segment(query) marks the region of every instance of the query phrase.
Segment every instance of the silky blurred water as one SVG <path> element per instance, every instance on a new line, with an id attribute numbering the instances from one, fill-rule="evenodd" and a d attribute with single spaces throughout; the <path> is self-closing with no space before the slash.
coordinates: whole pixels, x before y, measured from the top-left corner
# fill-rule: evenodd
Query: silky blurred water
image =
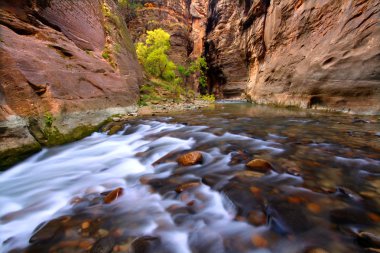
<path id="1" fill-rule="evenodd" d="M 125 238 L 136 238 L 147 235 L 159 237 L 164 252 L 303 252 L 309 247 L 321 247 L 332 252 L 356 252 L 362 249 L 341 229 L 362 230 L 379 233 L 378 220 L 350 222 L 335 216 L 336 210 L 347 208 L 358 208 L 361 216 L 378 217 L 380 201 L 380 121 L 378 117 L 357 117 L 351 115 L 265 107 L 241 103 L 223 103 L 198 111 L 134 119 L 127 122 L 123 130 L 112 136 L 102 133 L 95 133 L 80 141 L 59 147 L 46 149 L 8 170 L 0 174 L 0 234 L 1 252 L 8 252 L 13 249 L 23 251 L 37 226 L 42 223 L 64 215 L 74 216 L 83 211 L 89 217 L 102 219 L 105 229 L 111 231 L 117 228 L 123 228 Z M 124 188 L 123 195 L 108 207 L 101 204 L 77 212 L 72 198 L 84 198 L 112 190 L 118 187 Z M 259 178 L 236 177 L 237 173 L 244 171 L 247 158 L 261 158 L 271 162 L 275 170 Z M 200 150 L 204 158 L 202 164 L 186 167 L 179 166 L 176 162 L 176 157 L 185 151 Z M 174 190 L 180 183 L 198 181 L 200 185 L 181 194 Z M 263 212 L 268 222 L 258 225 L 250 221 L 253 212 Z M 184 213 L 171 212 L 174 207 L 192 209 Z M 204 182 L 209 177 L 219 177 L 215 184 Z M 260 196 L 252 195 L 252 187 L 260 189 Z M 308 223 L 301 230 L 296 223 Z M 142 183 L 142 178 L 149 179 L 150 183 Z M 169 158 L 154 163 L 165 156 Z M 290 173 L 295 167 L 298 173 Z M 153 182 L 160 182 L 159 187 Z"/>

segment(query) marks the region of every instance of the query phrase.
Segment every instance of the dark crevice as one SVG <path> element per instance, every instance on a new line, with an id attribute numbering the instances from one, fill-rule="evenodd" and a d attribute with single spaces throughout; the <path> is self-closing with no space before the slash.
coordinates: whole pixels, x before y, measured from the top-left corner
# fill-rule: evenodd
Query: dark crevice
<path id="1" fill-rule="evenodd" d="M 49 45 L 49 47 L 54 49 L 62 56 L 68 58 L 72 58 L 73 56 L 73 54 L 68 51 L 68 50 L 56 45 Z"/>
<path id="2" fill-rule="evenodd" d="M 31 27 L 27 26 L 24 26 L 16 25 L 6 22 L 2 20 L 0 20 L 0 24 L 3 25 L 7 27 L 19 35 L 23 35 L 27 36 L 36 34 L 37 32 L 36 30 Z"/>
<path id="3" fill-rule="evenodd" d="M 307 107 L 309 108 L 313 108 L 311 107 L 318 105 L 322 105 L 323 103 L 322 98 L 319 96 L 312 96 L 310 99 Z"/>
<path id="4" fill-rule="evenodd" d="M 250 4 L 248 7 L 246 6 L 245 8 L 249 8 L 249 10 L 245 9 L 247 11 L 245 11 L 247 16 L 245 20 L 242 24 L 242 29 L 245 30 L 249 28 L 257 18 L 263 15 L 266 15 L 270 2 L 269 0 L 262 0 L 256 4 L 252 6 L 251 5 L 250 0 L 249 2 L 248 0 L 246 2 L 248 1 Z"/>
<path id="5" fill-rule="evenodd" d="M 27 81 L 29 85 L 34 91 L 38 96 L 41 96 L 46 92 L 47 88 L 47 84 L 34 84 L 29 81 Z"/>
<path id="6" fill-rule="evenodd" d="M 216 8 L 218 1 L 219 0 L 210 0 L 208 8 L 209 15 L 208 16 L 206 28 L 206 35 L 210 33 L 216 26 L 220 20 L 220 13 L 217 12 Z"/>
<path id="7" fill-rule="evenodd" d="M 42 16 L 37 12 L 33 12 L 33 16 L 42 23 L 47 26 L 50 27 L 55 30 L 59 32 L 62 32 L 60 27 L 50 22 L 45 18 Z"/>

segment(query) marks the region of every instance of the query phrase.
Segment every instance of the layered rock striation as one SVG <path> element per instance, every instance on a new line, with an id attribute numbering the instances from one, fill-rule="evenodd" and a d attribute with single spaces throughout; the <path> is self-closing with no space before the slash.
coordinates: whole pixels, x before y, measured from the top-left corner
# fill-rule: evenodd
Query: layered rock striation
<path id="1" fill-rule="evenodd" d="M 380 31 L 379 18 L 380 2 L 373 0 L 348 1 L 272 0 L 250 0 L 240 1 L 210 0 L 207 28 L 206 53 L 210 68 L 210 83 L 214 90 L 225 97 L 239 96 L 244 93 L 254 102 L 268 104 L 292 105 L 303 107 L 324 108 L 359 113 L 380 113 Z"/>
<path id="2" fill-rule="evenodd" d="M 81 1 L 59 0 L 31 1 L 0 1 L 0 112 L 0 153 L 1 167 L 14 162 L 15 158 L 39 149 L 41 144 L 57 144 L 79 138 L 90 131 L 95 126 L 113 114 L 130 112 L 134 110 L 138 97 L 138 86 L 142 78 L 142 73 L 136 57 L 135 51 L 123 18 L 119 14 L 115 2 L 111 0 L 101 1 L 85 0 Z"/>

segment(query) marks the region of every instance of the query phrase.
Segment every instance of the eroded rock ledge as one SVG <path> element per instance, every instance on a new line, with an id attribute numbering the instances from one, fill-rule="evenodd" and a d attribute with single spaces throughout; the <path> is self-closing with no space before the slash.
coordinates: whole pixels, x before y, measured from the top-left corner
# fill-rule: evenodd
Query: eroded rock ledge
<path id="1" fill-rule="evenodd" d="M 142 73 L 136 57 L 135 51 L 123 18 L 118 12 L 115 2 L 111 0 L 99 1 L 84 0 L 80 1 L 61 0 L 39 1 L 19 1 L 1 1 L 0 6 L 0 117 L 0 167 L 3 167 L 28 154 L 41 148 L 41 144 L 59 144 L 81 138 L 93 131 L 96 126 L 111 115 L 135 111 L 138 98 L 138 86 L 142 78 Z"/>

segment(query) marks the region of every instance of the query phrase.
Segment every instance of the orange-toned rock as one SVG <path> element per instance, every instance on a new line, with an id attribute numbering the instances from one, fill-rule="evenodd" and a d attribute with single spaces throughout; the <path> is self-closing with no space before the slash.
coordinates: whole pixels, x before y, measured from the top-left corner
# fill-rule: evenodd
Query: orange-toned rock
<path id="1" fill-rule="evenodd" d="M 190 183 L 185 183 L 178 186 L 175 191 L 178 193 L 180 193 L 186 190 L 200 186 L 200 182 L 188 182 Z"/>
<path id="2" fill-rule="evenodd" d="M 114 190 L 108 194 L 104 197 L 104 203 L 108 204 L 112 202 L 118 198 L 118 197 L 122 195 L 123 191 L 123 188 L 118 188 Z"/>
<path id="3" fill-rule="evenodd" d="M 265 176 L 265 173 L 253 171 L 247 170 L 242 170 L 244 171 L 239 171 L 235 173 L 235 177 L 236 177 L 240 180 L 256 178 L 259 178 Z"/>
<path id="4" fill-rule="evenodd" d="M 321 212 L 321 208 L 318 204 L 314 203 L 310 203 L 307 205 L 307 209 L 311 212 L 317 214 L 315 213 L 319 213 Z"/>
<path id="5" fill-rule="evenodd" d="M 86 221 L 82 223 L 81 226 L 82 230 L 88 229 L 90 226 L 90 222 L 88 221 Z"/>
<path id="6" fill-rule="evenodd" d="M 266 224 L 266 215 L 261 211 L 250 211 L 249 213 L 248 220 L 250 223 L 256 226 L 260 226 Z"/>
<path id="7" fill-rule="evenodd" d="M 273 169 L 272 165 L 267 161 L 262 159 L 255 159 L 253 160 L 252 160 L 246 164 L 246 167 L 251 170 L 261 172 L 266 173 Z"/>
<path id="8" fill-rule="evenodd" d="M 368 214 L 369 218 L 373 221 L 376 222 L 380 222 L 380 216 L 377 214 L 371 212 L 371 213 Z"/>
<path id="9" fill-rule="evenodd" d="M 193 151 L 180 156 L 177 160 L 178 163 L 183 166 L 189 166 L 197 164 L 202 163 L 203 159 L 202 153 L 198 151 Z"/>
<path id="10" fill-rule="evenodd" d="M 46 112 L 51 112 L 55 119 L 54 126 L 61 133 L 71 138 L 60 138 L 59 142 L 82 137 L 77 131 L 74 136 L 69 133 L 79 126 L 96 126 L 114 114 L 134 112 L 138 100 L 139 88 L 143 77 L 129 33 L 115 1 L 106 1 L 114 18 L 123 21 L 115 23 L 103 15 L 102 8 L 103 4 L 91 1 L 51 0 L 29 4 L 24 0 L 19 1 L 0 1 L 0 74 L 1 78 L 0 121 L 2 128 L 0 132 L 0 167 L 6 168 L 14 163 L 17 157 L 21 158 L 40 149 L 39 143 L 46 143 L 50 137 L 43 135 L 44 124 L 43 119 Z M 107 61 L 102 55 L 104 49 L 110 49 Z M 40 119 L 34 124 L 29 124 L 29 118 Z M 118 45 L 118 50 L 110 50 L 114 45 Z M 32 17 L 32 12 L 39 18 Z"/>
<path id="11" fill-rule="evenodd" d="M 256 247 L 260 248 L 264 248 L 268 246 L 268 241 L 266 239 L 259 235 L 254 235 L 252 238 L 252 242 Z"/>
<path id="12" fill-rule="evenodd" d="M 309 249 L 308 249 L 304 252 L 307 253 L 327 253 L 329 252 L 324 249 L 320 248 L 311 248 Z"/>
<path id="13" fill-rule="evenodd" d="M 303 199 L 301 197 L 295 196 L 291 196 L 287 198 L 288 202 L 294 204 L 299 204 L 303 202 Z"/>

